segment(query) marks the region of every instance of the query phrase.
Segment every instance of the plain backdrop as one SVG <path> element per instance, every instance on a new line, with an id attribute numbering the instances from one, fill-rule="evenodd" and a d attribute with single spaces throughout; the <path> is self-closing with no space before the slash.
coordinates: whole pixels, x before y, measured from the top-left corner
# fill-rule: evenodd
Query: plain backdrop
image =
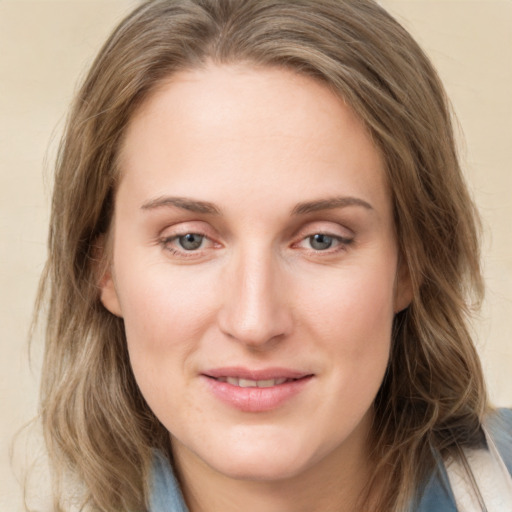
<path id="1" fill-rule="evenodd" d="M 0 511 L 22 511 L 21 493 L 9 461 L 9 452 L 14 434 L 37 413 L 37 393 L 42 345 L 41 336 L 36 334 L 33 344 L 32 365 L 29 365 L 27 336 L 38 279 L 44 263 L 51 184 L 52 165 L 68 106 L 78 81 L 115 23 L 138 3 L 134 0 L 60 0 L 50 1 L 0 0 L 0 363 Z M 382 0 L 383 4 L 411 31 L 435 63 L 451 97 L 465 140 L 461 145 L 464 169 L 484 219 L 484 267 L 488 289 L 483 310 L 475 325 L 476 339 L 483 362 L 492 400 L 497 405 L 512 406 L 512 97 L 512 0 L 400 0 Z"/>

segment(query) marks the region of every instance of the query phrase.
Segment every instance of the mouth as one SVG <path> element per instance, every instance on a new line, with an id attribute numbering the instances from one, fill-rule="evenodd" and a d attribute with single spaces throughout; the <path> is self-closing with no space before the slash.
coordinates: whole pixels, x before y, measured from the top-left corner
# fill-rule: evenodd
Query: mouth
<path id="1" fill-rule="evenodd" d="M 225 367 L 223 368 L 217 368 L 209 370 L 203 373 L 204 376 L 217 381 L 227 383 L 234 386 L 246 388 L 251 387 L 266 388 L 280 385 L 299 380 L 304 378 L 313 376 L 313 374 L 292 369 L 275 367 L 263 369 L 249 369 L 242 367 Z"/>
<path id="2" fill-rule="evenodd" d="M 218 377 L 220 378 L 209 377 L 219 382 L 224 382 L 229 384 L 233 386 L 244 388 L 268 388 L 281 385 L 286 383 L 295 381 L 300 379 L 280 378 L 257 380 L 235 377 Z"/>
<path id="3" fill-rule="evenodd" d="M 262 370 L 250 370 L 242 368 L 218 368 L 201 374 L 213 395 L 226 405 L 244 412 L 257 413 L 270 411 L 279 408 L 292 401 L 293 397 L 302 394 L 314 377 L 314 374 L 281 368 L 273 368 Z"/>

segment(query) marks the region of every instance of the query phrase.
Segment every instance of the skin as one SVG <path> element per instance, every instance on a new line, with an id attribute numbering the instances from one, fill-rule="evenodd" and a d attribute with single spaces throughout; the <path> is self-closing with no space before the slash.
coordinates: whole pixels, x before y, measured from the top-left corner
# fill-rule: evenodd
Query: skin
<path id="1" fill-rule="evenodd" d="M 124 319 L 133 373 L 150 407 L 170 432 L 177 470 L 191 511 L 254 511 L 277 512 L 352 510 L 367 479 L 369 468 L 367 450 L 373 403 L 388 362 L 393 316 L 410 303 L 410 282 L 399 264 L 389 189 L 382 160 L 362 123 L 341 99 L 319 82 L 283 69 L 257 69 L 246 66 L 212 66 L 176 74 L 166 82 L 143 104 L 129 124 L 120 157 L 122 175 L 116 197 L 111 264 L 101 283 L 101 300 L 107 309 Z M 207 369 L 238 365 L 250 369 L 284 367 L 314 375 L 303 389 L 279 407 L 268 412 L 244 412 L 213 397 L 202 375 Z M 181 238 L 189 232 L 204 236 L 196 250 L 185 250 Z M 182 199 L 208 203 L 216 211 L 191 211 Z M 312 237 L 318 233 L 330 236 L 331 247 L 315 245 Z M 314 210 L 296 206 L 314 201 Z"/>

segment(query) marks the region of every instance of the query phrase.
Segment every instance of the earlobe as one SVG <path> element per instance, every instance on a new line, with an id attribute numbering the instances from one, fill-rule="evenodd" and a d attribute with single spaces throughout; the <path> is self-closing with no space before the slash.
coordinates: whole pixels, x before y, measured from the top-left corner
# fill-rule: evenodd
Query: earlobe
<path id="1" fill-rule="evenodd" d="M 114 281 L 111 270 L 107 269 L 104 273 L 99 283 L 100 293 L 100 299 L 104 307 L 113 314 L 119 317 L 122 317 L 122 313 Z"/>
<path id="2" fill-rule="evenodd" d="M 96 274 L 98 277 L 99 298 L 104 307 L 110 312 L 118 317 L 122 317 L 122 313 L 116 289 L 111 266 L 106 255 L 107 250 L 106 245 L 105 235 L 101 235 L 96 241 L 93 248 L 96 265 Z"/>
<path id="3" fill-rule="evenodd" d="M 413 296 L 412 283 L 410 273 L 407 265 L 401 257 L 398 266 L 395 286 L 394 309 L 395 314 L 400 312 L 408 307 L 412 300 Z"/>

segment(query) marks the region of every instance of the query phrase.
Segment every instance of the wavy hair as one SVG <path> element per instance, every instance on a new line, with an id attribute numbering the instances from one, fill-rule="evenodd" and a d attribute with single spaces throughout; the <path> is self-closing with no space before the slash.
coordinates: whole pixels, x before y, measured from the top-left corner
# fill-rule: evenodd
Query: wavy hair
<path id="1" fill-rule="evenodd" d="M 70 476 L 81 485 L 83 503 L 95 511 L 147 510 L 151 451 L 157 448 L 169 454 L 168 433 L 148 407 L 137 386 L 130 367 L 122 320 L 109 313 L 99 302 L 98 239 L 108 236 L 119 173 L 118 152 L 127 126 L 135 111 L 162 82 L 177 71 L 204 67 L 209 61 L 217 64 L 244 63 L 285 68 L 321 81 L 348 103 L 366 125 L 385 162 L 391 191 L 400 255 L 411 276 L 414 297 L 410 306 L 395 317 L 390 364 L 375 402 L 375 420 L 372 427 L 372 455 L 376 463 L 368 491 L 377 480 L 383 484 L 376 511 L 404 510 L 435 468 L 437 454 L 457 456 L 461 446 L 477 444 L 481 439 L 480 421 L 488 406 L 480 363 L 468 329 L 468 316 L 481 298 L 483 290 L 479 259 L 479 220 L 460 170 L 448 101 L 435 69 L 407 31 L 373 0 L 156 0 L 143 3 L 122 21 L 101 49 L 76 97 L 70 113 L 57 160 L 49 237 L 49 256 L 40 287 L 38 308 L 47 303 L 46 340 L 40 403 L 42 423 L 54 474 L 55 511 L 64 510 L 64 486 Z"/>

